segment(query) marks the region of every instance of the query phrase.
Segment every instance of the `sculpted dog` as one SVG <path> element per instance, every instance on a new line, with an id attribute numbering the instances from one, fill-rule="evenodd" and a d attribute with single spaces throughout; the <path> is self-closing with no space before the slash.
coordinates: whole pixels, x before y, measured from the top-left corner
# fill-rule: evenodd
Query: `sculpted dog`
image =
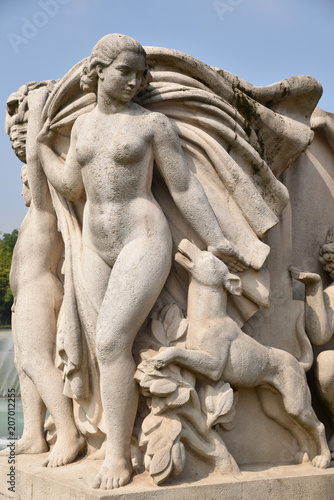
<path id="1" fill-rule="evenodd" d="M 146 369 L 159 369 L 171 363 L 175 363 L 213 380 L 223 379 L 235 388 L 256 388 L 265 413 L 291 432 L 296 438 L 302 450 L 301 458 L 305 451 L 315 467 L 326 468 L 330 465 L 331 457 L 326 441 L 323 423 L 318 420 L 312 408 L 310 395 L 303 366 L 296 358 L 286 351 L 262 345 L 244 333 L 235 322 L 226 314 L 227 292 L 237 295 L 242 295 L 241 280 L 235 275 L 230 274 L 226 265 L 210 252 L 200 250 L 187 240 L 182 240 L 175 258 L 190 274 L 187 315 L 189 322 L 186 345 L 186 349 L 175 347 L 167 348 L 141 365 Z"/>

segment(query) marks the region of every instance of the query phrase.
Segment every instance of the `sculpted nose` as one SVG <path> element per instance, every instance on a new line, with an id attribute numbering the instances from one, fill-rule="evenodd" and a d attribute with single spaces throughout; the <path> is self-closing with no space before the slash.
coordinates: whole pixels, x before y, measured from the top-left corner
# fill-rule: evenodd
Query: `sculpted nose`
<path id="1" fill-rule="evenodd" d="M 135 75 L 131 77 L 128 81 L 128 86 L 133 87 L 135 87 L 137 83 L 136 77 Z"/>

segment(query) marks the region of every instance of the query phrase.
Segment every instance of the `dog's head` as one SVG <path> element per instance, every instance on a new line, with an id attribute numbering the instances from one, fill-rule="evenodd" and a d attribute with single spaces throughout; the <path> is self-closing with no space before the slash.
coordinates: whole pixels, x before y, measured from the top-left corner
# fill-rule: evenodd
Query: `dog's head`
<path id="1" fill-rule="evenodd" d="M 215 287 L 221 286 L 234 295 L 242 295 L 242 287 L 240 277 L 230 273 L 227 267 L 223 262 L 210 252 L 201 250 L 195 245 L 188 240 L 184 239 L 180 243 L 178 247 L 178 251 L 175 256 L 175 260 L 192 275 L 194 279 L 203 285 Z"/>

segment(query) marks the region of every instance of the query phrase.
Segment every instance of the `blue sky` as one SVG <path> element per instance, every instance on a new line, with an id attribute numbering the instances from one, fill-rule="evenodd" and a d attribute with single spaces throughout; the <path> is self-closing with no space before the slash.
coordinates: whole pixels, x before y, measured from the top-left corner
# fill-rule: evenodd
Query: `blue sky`
<path id="1" fill-rule="evenodd" d="M 115 32 L 127 34 L 139 40 L 142 44 L 169 47 L 188 53 L 213 66 L 220 67 L 238 75 L 255 85 L 268 85 L 290 76 L 308 74 L 318 79 L 325 89 L 319 106 L 334 113 L 334 39 L 333 35 L 334 5 L 333 0 L 0 0 L 0 55 L 2 63 L 2 75 L 0 89 L 1 119 L 4 124 L 6 98 L 22 84 L 33 80 L 56 79 L 62 76 L 78 61 L 89 55 L 94 44 L 105 34 Z M 0 132 L 1 166 L 0 199 L 0 233 L 9 232 L 19 227 L 26 212 L 21 195 L 20 162 L 12 152 L 9 139 L 1 125 Z"/>

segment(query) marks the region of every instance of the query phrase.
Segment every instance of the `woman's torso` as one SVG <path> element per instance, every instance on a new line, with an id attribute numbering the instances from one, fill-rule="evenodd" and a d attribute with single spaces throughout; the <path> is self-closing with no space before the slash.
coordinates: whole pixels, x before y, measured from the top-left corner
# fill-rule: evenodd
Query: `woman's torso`
<path id="1" fill-rule="evenodd" d="M 161 234 L 169 228 L 160 208 L 152 196 L 151 189 L 153 170 L 154 151 L 153 147 L 154 137 L 152 114 L 135 104 L 129 114 L 105 115 L 95 110 L 87 115 L 78 127 L 76 149 L 77 159 L 82 169 L 82 176 L 87 198 L 84 216 L 84 243 L 94 247 L 110 265 L 125 244 L 137 238 L 148 237 Z"/>

